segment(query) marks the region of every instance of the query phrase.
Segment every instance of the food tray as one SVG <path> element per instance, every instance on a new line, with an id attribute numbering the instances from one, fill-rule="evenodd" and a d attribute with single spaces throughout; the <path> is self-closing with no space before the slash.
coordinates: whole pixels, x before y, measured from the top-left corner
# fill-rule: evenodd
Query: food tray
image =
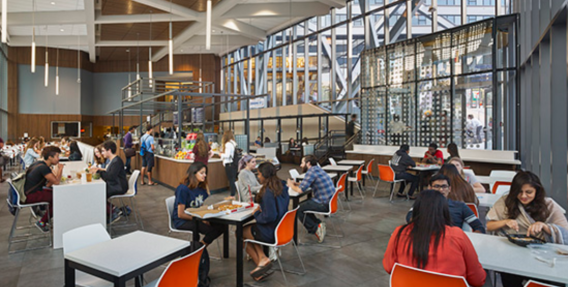
<path id="1" fill-rule="evenodd" d="M 507 234 L 507 237 L 509 241 L 517 245 L 524 247 L 526 247 L 531 244 L 537 245 L 539 244 L 543 244 L 546 242 L 538 238 L 526 236 L 526 234 Z"/>

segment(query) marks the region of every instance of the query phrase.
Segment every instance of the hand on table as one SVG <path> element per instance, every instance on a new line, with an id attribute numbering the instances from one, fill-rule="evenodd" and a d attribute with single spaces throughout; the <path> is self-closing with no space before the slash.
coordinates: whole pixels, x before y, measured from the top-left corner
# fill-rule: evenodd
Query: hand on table
<path id="1" fill-rule="evenodd" d="M 539 235 L 543 231 L 549 234 L 550 234 L 550 231 L 548 227 L 549 226 L 542 222 L 536 222 L 532 224 L 528 228 L 526 236 L 535 236 Z"/>
<path id="2" fill-rule="evenodd" d="M 99 168 L 94 166 L 89 169 L 89 173 L 94 174 L 99 170 Z"/>
<path id="3" fill-rule="evenodd" d="M 262 212 L 260 205 L 257 205 L 253 211 L 253 214 L 257 212 L 257 211 Z"/>

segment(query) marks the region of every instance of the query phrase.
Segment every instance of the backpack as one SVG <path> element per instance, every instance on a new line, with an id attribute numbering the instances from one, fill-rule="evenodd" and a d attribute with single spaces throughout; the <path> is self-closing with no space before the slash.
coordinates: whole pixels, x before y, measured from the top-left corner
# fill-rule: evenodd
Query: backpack
<path id="1" fill-rule="evenodd" d="M 209 275 L 210 265 L 210 258 L 207 251 L 206 247 L 203 251 L 198 270 L 198 278 L 199 280 L 198 287 L 209 287 L 211 282 L 211 280 L 208 275 Z"/>
<path id="2" fill-rule="evenodd" d="M 27 171 L 19 173 L 11 179 L 11 183 L 10 190 L 13 186 L 15 190 L 19 195 L 21 204 L 22 203 L 26 202 L 27 198 L 27 192 L 24 190 L 27 174 L 32 170 L 40 164 L 33 164 Z M 9 189 L 8 198 L 11 205 L 8 205 L 10 213 L 15 216 L 16 209 L 15 205 L 17 205 L 16 198 L 11 196 L 12 193 Z M 32 187 L 28 192 L 37 188 L 37 184 L 36 186 Z"/>
<path id="3" fill-rule="evenodd" d="M 142 136 L 140 140 L 141 140 L 140 155 L 143 157 L 147 150 L 146 143 L 145 144 L 147 137 Z"/>
<path id="4" fill-rule="evenodd" d="M 236 145 L 233 153 L 231 166 L 235 168 L 238 168 L 239 161 L 241 160 L 243 154 L 243 150 L 239 148 L 238 149 Z"/>

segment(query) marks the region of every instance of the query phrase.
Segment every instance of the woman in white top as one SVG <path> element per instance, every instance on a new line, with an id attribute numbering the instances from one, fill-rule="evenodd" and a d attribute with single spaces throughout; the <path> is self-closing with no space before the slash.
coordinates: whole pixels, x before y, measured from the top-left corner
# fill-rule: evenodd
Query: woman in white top
<path id="1" fill-rule="evenodd" d="M 464 173 L 464 164 L 462 160 L 458 157 L 452 157 L 449 161 L 448 163 L 454 165 L 463 178 L 472 186 L 476 194 L 477 193 L 485 193 L 486 191 L 484 187 L 482 185 L 477 179 L 473 173 Z"/>
<path id="2" fill-rule="evenodd" d="M 236 187 L 235 183 L 237 176 L 237 166 L 232 164 L 233 160 L 234 153 L 237 145 L 232 131 L 228 130 L 224 132 L 222 140 L 222 150 L 223 152 L 219 154 L 222 160 L 225 167 L 226 174 L 229 181 L 230 193 L 231 196 L 235 196 L 236 192 Z"/>
<path id="3" fill-rule="evenodd" d="M 24 155 L 24 159 L 25 167 L 27 167 L 31 166 L 36 159 L 40 157 L 41 152 L 38 148 L 38 140 L 34 139 L 32 139 L 27 143 Z"/>

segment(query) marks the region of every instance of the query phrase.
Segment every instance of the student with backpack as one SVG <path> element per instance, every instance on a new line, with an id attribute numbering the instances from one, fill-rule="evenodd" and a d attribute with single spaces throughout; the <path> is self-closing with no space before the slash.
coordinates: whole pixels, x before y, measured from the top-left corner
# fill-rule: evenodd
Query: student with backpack
<path id="1" fill-rule="evenodd" d="M 222 151 L 219 155 L 223 161 L 227 177 L 229 181 L 230 193 L 231 196 L 235 196 L 236 192 L 236 188 L 235 183 L 237 176 L 238 163 L 241 157 L 237 150 L 237 144 L 234 137 L 232 130 L 226 130 L 223 135 L 222 142 Z"/>
<path id="2" fill-rule="evenodd" d="M 152 126 L 149 124 L 146 129 L 148 131 L 143 135 L 140 140 L 141 146 L 140 150 L 140 154 L 142 158 L 141 179 L 141 186 L 146 184 L 144 180 L 144 175 L 148 175 L 148 185 L 156 185 L 158 184 L 152 181 L 152 170 L 154 166 L 154 137 L 152 136 L 153 130 Z"/>

